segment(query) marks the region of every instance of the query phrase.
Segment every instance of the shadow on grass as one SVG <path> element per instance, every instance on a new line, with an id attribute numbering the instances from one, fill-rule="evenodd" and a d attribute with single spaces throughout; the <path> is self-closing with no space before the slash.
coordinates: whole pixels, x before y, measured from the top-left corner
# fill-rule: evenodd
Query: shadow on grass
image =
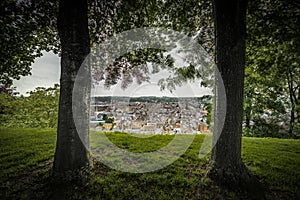
<path id="1" fill-rule="evenodd" d="M 46 130 L 42 131 L 37 129 L 0 129 L 1 144 L 0 159 L 1 172 L 0 177 L 0 199 L 246 199 L 246 195 L 219 186 L 209 179 L 204 178 L 208 169 L 209 155 L 201 160 L 198 156 L 203 136 L 197 136 L 187 151 L 180 158 L 170 165 L 157 171 L 139 174 L 125 173 L 109 168 L 98 161 L 94 160 L 94 166 L 89 178 L 82 181 L 66 182 L 62 180 L 55 181 L 51 178 L 53 157 L 55 144 L 55 130 Z M 242 158 L 248 168 L 259 180 L 271 189 L 267 192 L 267 199 L 300 199 L 300 168 L 300 140 L 293 140 L 243 138 Z M 111 135 L 113 141 L 121 147 L 133 150 L 142 145 L 145 151 L 149 150 L 145 144 L 136 139 L 136 144 L 126 136 L 118 134 Z M 171 136 L 160 136 L 157 144 L 154 138 L 149 139 L 149 149 L 154 150 L 158 143 L 162 145 L 171 140 Z"/>

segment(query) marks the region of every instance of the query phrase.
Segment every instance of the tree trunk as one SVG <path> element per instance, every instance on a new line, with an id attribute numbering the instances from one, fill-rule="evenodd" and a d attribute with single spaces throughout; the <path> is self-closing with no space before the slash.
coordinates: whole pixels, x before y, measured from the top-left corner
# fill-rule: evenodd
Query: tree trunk
<path id="1" fill-rule="evenodd" d="M 88 117 L 90 89 L 88 84 L 82 85 L 82 94 L 81 92 L 79 101 L 82 102 L 76 113 L 82 113 L 82 115 L 74 117 L 81 118 L 82 122 L 80 132 L 76 129 L 73 116 L 72 105 L 73 88 L 76 76 L 81 65 L 90 51 L 90 42 L 88 28 L 87 5 L 87 0 L 78 0 L 74 1 L 70 0 L 60 0 L 59 5 L 58 28 L 61 44 L 62 53 L 61 62 L 60 96 L 59 108 L 58 125 L 56 149 L 54 163 L 54 171 L 62 175 L 70 171 L 75 171 L 85 167 L 89 166 L 88 151 L 84 143 L 88 143 L 89 134 Z M 89 73 L 89 67 L 86 68 L 86 73 Z M 82 137 L 78 137 L 80 133 Z"/>
<path id="2" fill-rule="evenodd" d="M 249 131 L 251 128 L 250 124 L 251 120 L 251 116 L 252 108 L 250 105 L 248 105 L 245 110 L 245 127 L 248 128 Z M 249 101 L 251 101 L 250 99 Z"/>
<path id="3" fill-rule="evenodd" d="M 293 98 L 289 99 L 291 100 L 291 105 L 290 118 L 289 129 L 289 133 L 292 135 L 294 131 L 295 119 L 295 105 L 293 101 Z"/>
<path id="4" fill-rule="evenodd" d="M 254 189 L 257 180 L 251 176 L 242 162 L 241 157 L 241 141 L 242 131 L 243 109 L 243 96 L 245 60 L 245 47 L 246 25 L 246 10 L 247 4 L 246 0 L 232 0 L 228 1 L 220 0 L 214 0 L 216 47 L 216 59 L 217 67 L 222 77 L 226 94 L 226 114 L 223 129 L 219 123 L 225 108 L 222 105 L 225 99 L 224 95 L 220 95 L 222 89 L 216 79 L 215 112 L 214 145 L 212 153 L 212 158 L 211 167 L 208 176 L 219 183 L 232 188 L 248 187 L 250 182 Z M 218 130 L 221 130 L 219 134 Z"/>
<path id="5" fill-rule="evenodd" d="M 298 95 L 296 103 L 296 119 L 298 124 L 300 124 L 300 104 L 299 106 L 300 100 L 300 86 L 298 86 Z"/>
<path id="6" fill-rule="evenodd" d="M 297 97 L 295 88 L 293 82 L 294 84 L 294 79 L 293 75 L 291 71 L 287 71 L 286 73 L 287 79 L 288 89 L 291 106 L 290 117 L 289 129 L 289 133 L 292 135 L 295 134 L 294 131 L 295 123 L 296 125 L 297 115 L 296 117 L 297 113 L 296 111 L 297 105 Z"/>
<path id="7" fill-rule="evenodd" d="M 243 95 L 244 79 L 245 57 L 245 30 L 246 26 L 245 22 L 246 14 L 246 0 L 233 0 L 231 1 L 215 0 L 215 10 L 216 42 L 216 57 L 217 67 L 222 77 L 226 93 L 226 97 L 227 101 L 226 106 L 226 116 L 224 125 L 220 136 L 213 149 L 212 159 L 218 169 L 223 169 L 239 167 L 241 164 L 241 135 L 242 129 Z M 224 97 L 220 95 L 216 95 L 216 118 L 218 118 L 219 110 L 224 110 L 218 106 L 220 106 L 222 101 L 224 101 Z M 220 90 L 218 86 L 216 90 Z"/>

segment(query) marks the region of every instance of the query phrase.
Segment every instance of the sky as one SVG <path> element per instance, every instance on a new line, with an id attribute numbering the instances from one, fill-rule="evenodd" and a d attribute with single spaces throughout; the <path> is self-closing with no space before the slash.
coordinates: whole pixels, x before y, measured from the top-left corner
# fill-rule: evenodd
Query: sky
<path id="1" fill-rule="evenodd" d="M 51 52 L 44 52 L 42 57 L 38 58 L 36 58 L 34 63 L 32 65 L 31 76 L 25 76 L 20 78 L 22 79 L 18 80 L 14 80 L 13 85 L 17 87 L 16 88 L 17 92 L 20 92 L 20 94 L 26 95 L 26 92 L 32 91 L 37 87 L 50 87 L 54 86 L 55 83 L 59 83 L 60 75 L 60 59 L 58 56 Z"/>
<path id="2" fill-rule="evenodd" d="M 150 77 L 150 83 L 144 83 L 140 85 L 135 83 L 134 83 L 129 87 L 124 90 L 120 88 L 119 84 L 113 86 L 109 89 L 104 88 L 103 84 L 98 85 L 92 91 L 92 96 L 130 96 L 134 97 L 139 96 L 165 96 L 182 97 L 186 97 L 201 96 L 205 94 L 211 94 L 210 90 L 206 88 L 201 88 L 199 85 L 199 80 L 192 83 L 185 84 L 184 86 L 177 88 L 172 94 L 168 91 L 160 91 L 160 87 L 157 85 L 157 81 L 161 78 L 169 76 L 165 70 L 156 74 Z M 26 92 L 33 91 L 37 87 L 52 87 L 54 84 L 59 83 L 60 75 L 60 58 L 52 52 L 44 52 L 44 55 L 41 57 L 36 59 L 32 66 L 32 75 L 30 76 L 23 77 L 19 80 L 14 80 L 14 86 L 16 86 L 16 90 L 21 94 L 26 95 Z"/>
<path id="3" fill-rule="evenodd" d="M 145 96 L 156 96 L 163 97 L 161 96 L 182 97 L 190 97 L 201 96 L 205 94 L 211 94 L 208 88 L 199 87 L 200 83 L 200 80 L 195 80 L 197 81 L 187 83 L 180 87 L 178 86 L 172 93 L 168 90 L 161 91 L 159 85 L 157 84 L 160 79 L 168 77 L 170 73 L 165 70 L 150 76 L 150 82 L 143 82 L 142 84 L 138 84 L 134 82 L 128 87 L 122 90 L 120 81 L 117 85 L 112 86 L 107 90 L 102 83 L 98 85 L 92 90 L 92 95 L 95 94 L 95 96 L 128 96 L 132 97 Z"/>

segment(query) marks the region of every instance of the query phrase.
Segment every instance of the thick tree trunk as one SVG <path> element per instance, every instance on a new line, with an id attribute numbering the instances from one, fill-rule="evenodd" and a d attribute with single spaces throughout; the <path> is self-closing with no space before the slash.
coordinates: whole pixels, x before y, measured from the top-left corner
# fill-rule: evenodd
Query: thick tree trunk
<path id="1" fill-rule="evenodd" d="M 247 4 L 246 0 L 232 0 L 228 1 L 220 0 L 214 0 L 216 36 L 216 57 L 217 67 L 223 79 L 226 95 L 226 115 L 223 129 L 219 123 L 225 108 L 222 105 L 225 99 L 224 95 L 220 95 L 223 89 L 218 84 L 216 79 L 215 112 L 215 123 L 214 140 L 215 146 L 213 147 L 211 168 L 207 176 L 224 185 L 232 188 L 237 187 L 248 187 L 250 182 L 252 186 L 256 183 L 242 162 L 241 157 L 241 141 L 242 131 L 243 109 L 243 96 L 245 60 L 245 48 L 246 26 L 246 10 Z M 221 130 L 219 134 L 217 130 Z"/>
<path id="2" fill-rule="evenodd" d="M 90 42 L 88 30 L 87 5 L 87 0 L 60 0 L 59 5 L 58 27 L 60 38 L 62 51 L 61 64 L 60 95 L 59 110 L 58 127 L 56 149 L 54 163 L 54 172 L 64 175 L 66 172 L 79 170 L 81 168 L 89 166 L 88 151 L 85 146 L 84 142 L 88 144 L 89 131 L 88 122 L 89 98 L 89 84 L 81 85 L 82 88 L 79 101 L 82 102 L 75 113 L 82 113 L 82 116 L 74 116 L 82 119 L 80 131 L 76 129 L 73 117 L 72 102 L 73 89 L 76 76 L 81 65 L 90 51 Z M 88 66 L 85 71 L 89 73 Z M 80 133 L 82 137 L 78 137 Z"/>
<path id="3" fill-rule="evenodd" d="M 215 10 L 216 42 L 216 53 L 217 67 L 222 77 L 225 87 L 227 102 L 227 109 L 225 121 L 221 134 L 213 150 L 212 158 L 217 168 L 222 169 L 239 167 L 241 164 L 241 141 L 243 110 L 243 97 L 244 79 L 245 57 L 245 43 L 246 25 L 245 21 L 246 17 L 246 0 L 230 0 L 232 1 L 215 0 Z M 217 95 L 216 98 L 216 118 L 218 118 L 218 110 L 222 110 L 224 109 L 219 107 L 221 101 L 224 101 L 223 96 Z"/>

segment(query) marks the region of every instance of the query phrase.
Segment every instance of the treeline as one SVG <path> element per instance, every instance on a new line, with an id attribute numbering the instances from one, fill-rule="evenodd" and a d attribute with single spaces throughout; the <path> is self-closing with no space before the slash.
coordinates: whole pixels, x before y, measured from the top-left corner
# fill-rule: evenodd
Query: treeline
<path id="1" fill-rule="evenodd" d="M 4 93 L 0 94 L 0 127 L 25 128 L 53 128 L 57 127 L 58 113 L 59 91 L 59 85 L 54 85 L 54 87 L 46 88 L 41 87 L 37 87 L 34 91 L 29 92 L 29 96 L 14 96 L 13 93 Z"/>
<path id="2" fill-rule="evenodd" d="M 59 95 L 59 86 L 54 84 L 54 87 L 47 88 L 37 87 L 34 91 L 28 92 L 29 96 L 15 96 L 15 93 L 11 89 L 5 90 L 1 90 L 0 99 L 0 127 L 31 128 L 53 128 L 57 127 Z M 260 104 L 252 107 L 251 116 L 247 116 L 248 112 L 244 109 L 243 135 L 253 137 L 267 137 L 290 138 L 300 138 L 299 128 L 299 124 L 295 125 L 291 134 L 290 129 L 290 114 L 288 109 L 283 106 L 284 102 L 273 101 L 269 98 L 269 102 L 258 102 L 268 97 L 260 96 L 260 99 L 252 98 L 251 100 Z M 167 97 L 156 97 L 152 96 L 148 97 L 134 97 L 130 98 L 126 97 L 115 97 L 107 96 L 105 97 L 92 97 L 92 100 L 99 101 L 124 100 L 126 98 L 133 102 L 139 101 L 140 102 L 177 102 L 179 98 Z M 208 120 L 212 121 L 212 115 L 213 103 L 212 96 L 206 95 L 202 97 L 195 97 L 194 99 L 199 101 L 204 104 L 205 109 L 209 111 Z M 245 109 L 249 109 L 249 101 L 246 97 L 244 104 Z M 266 114 L 265 108 L 268 104 L 273 109 Z M 249 85 L 245 87 L 246 91 L 249 89 Z"/>
<path id="3" fill-rule="evenodd" d="M 268 1 L 259 0 L 257 1 L 249 1 L 247 21 L 247 48 L 245 78 L 244 99 L 244 132 L 247 136 L 270 137 L 279 137 L 300 138 L 300 69 L 299 65 L 300 59 L 299 49 L 300 41 L 299 32 L 300 28 L 299 17 L 299 4 L 293 1 L 281 0 L 276 0 L 271 3 Z"/>

